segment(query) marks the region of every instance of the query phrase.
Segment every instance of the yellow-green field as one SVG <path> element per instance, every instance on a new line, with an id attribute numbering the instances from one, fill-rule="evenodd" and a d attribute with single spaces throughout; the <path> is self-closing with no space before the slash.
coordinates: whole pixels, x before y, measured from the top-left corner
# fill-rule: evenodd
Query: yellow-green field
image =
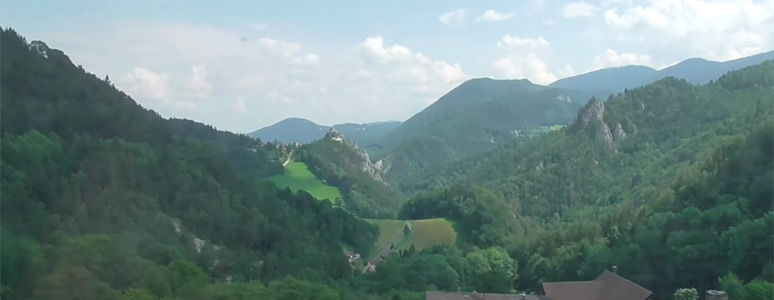
<path id="1" fill-rule="evenodd" d="M 269 178 L 274 184 L 281 188 L 289 187 L 294 192 L 300 190 L 304 190 L 319 200 L 328 199 L 333 203 L 340 205 L 341 194 L 338 188 L 325 184 L 310 171 L 305 163 L 301 162 L 292 162 L 285 166 L 284 175 L 277 175 Z"/>
<path id="2" fill-rule="evenodd" d="M 450 222 L 445 219 L 439 218 L 437 219 L 411 220 L 375 220 L 371 219 L 367 221 L 380 227 L 380 235 L 371 252 L 368 256 L 370 258 L 375 257 L 389 248 L 392 242 L 398 250 L 408 250 L 413 243 L 416 250 L 420 250 L 438 245 L 454 245 L 457 240 L 457 234 Z M 411 224 L 412 230 L 408 235 L 403 236 L 403 229 L 406 222 Z"/>
<path id="3" fill-rule="evenodd" d="M 374 256 L 378 255 L 380 251 L 390 246 L 391 242 L 401 236 L 406 221 L 400 220 L 378 219 L 365 219 L 370 223 L 374 224 L 378 226 L 380 230 L 380 234 L 377 241 L 374 246 L 369 256 Z"/>
<path id="4" fill-rule="evenodd" d="M 417 220 L 411 221 L 413 225 L 411 233 L 397 246 L 400 250 L 409 249 L 412 243 L 417 251 L 437 245 L 455 245 L 457 238 L 457 234 L 452 225 L 447 219 L 438 218 L 434 219 Z"/>

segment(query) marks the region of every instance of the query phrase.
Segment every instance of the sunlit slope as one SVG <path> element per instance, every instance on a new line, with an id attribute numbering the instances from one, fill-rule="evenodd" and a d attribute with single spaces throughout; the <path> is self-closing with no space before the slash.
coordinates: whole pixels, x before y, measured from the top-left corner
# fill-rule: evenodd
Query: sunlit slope
<path id="1" fill-rule="evenodd" d="M 332 202 L 337 204 L 341 204 L 341 194 L 338 188 L 326 184 L 319 179 L 310 171 L 305 163 L 301 162 L 291 162 L 284 168 L 284 174 L 270 177 L 270 180 L 276 185 L 281 188 L 289 187 L 294 192 L 300 190 L 304 190 L 319 200 L 328 199 Z"/>

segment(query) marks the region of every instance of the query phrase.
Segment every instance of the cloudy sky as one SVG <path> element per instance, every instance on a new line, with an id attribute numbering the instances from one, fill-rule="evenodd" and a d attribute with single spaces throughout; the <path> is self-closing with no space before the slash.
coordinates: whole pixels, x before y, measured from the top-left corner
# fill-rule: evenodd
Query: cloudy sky
<path id="1" fill-rule="evenodd" d="M 478 77 L 526 79 L 545 85 L 562 78 L 605 67 L 636 64 L 660 68 L 694 56 L 723 61 L 774 49 L 774 0 L 744 1 L 720 0 L 654 0 L 646 1 L 604 0 L 579 2 L 542 0 L 459 1 L 453 0 L 395 1 L 192 1 L 188 0 L 42 1 L 7 0 L 0 4 L 0 26 L 13 28 L 30 40 L 44 40 L 50 47 L 61 49 L 75 62 L 101 77 L 108 75 L 115 84 L 143 105 L 168 116 L 189 118 L 235 132 L 249 132 L 289 117 L 303 117 L 325 125 L 346 122 L 364 122 L 407 119 L 465 80 Z"/>

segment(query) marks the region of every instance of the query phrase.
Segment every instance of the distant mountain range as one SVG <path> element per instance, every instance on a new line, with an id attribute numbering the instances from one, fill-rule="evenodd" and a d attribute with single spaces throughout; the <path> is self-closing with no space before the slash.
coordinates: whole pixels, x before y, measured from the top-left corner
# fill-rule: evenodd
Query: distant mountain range
<path id="1" fill-rule="evenodd" d="M 704 84 L 718 78 L 727 72 L 758 64 L 770 59 L 774 59 L 774 50 L 764 53 L 724 62 L 711 61 L 700 58 L 694 58 L 688 59 L 669 67 L 659 70 L 644 66 L 627 66 L 603 69 L 559 80 L 549 85 L 551 87 L 592 91 L 603 93 L 613 93 L 642 86 L 670 76 L 683 79 L 693 84 Z"/>
<path id="2" fill-rule="evenodd" d="M 385 121 L 359 124 L 353 123 L 346 123 L 330 126 L 320 125 L 306 119 L 300 118 L 288 118 L 272 125 L 268 126 L 247 134 L 248 136 L 266 141 L 278 141 L 284 144 L 298 143 L 305 144 L 313 142 L 322 139 L 331 128 L 335 128 L 340 133 L 356 143 L 371 143 L 375 139 L 380 137 L 396 128 L 402 122 L 396 121 Z"/>

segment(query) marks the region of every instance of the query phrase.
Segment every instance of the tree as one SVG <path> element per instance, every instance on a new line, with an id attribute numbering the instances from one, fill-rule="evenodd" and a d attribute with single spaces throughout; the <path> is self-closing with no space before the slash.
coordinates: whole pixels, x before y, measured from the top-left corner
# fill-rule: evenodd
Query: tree
<path id="1" fill-rule="evenodd" d="M 719 284 L 722 290 L 726 292 L 730 300 L 731 299 L 743 299 L 744 291 L 744 285 L 742 281 L 733 273 L 729 273 L 724 276 L 718 279 Z"/>
<path id="2" fill-rule="evenodd" d="M 758 279 L 752 281 L 745 285 L 744 290 L 744 296 L 740 300 L 770 300 L 774 299 L 774 284 Z"/>
<path id="3" fill-rule="evenodd" d="M 470 276 L 476 289 L 483 292 L 508 292 L 512 287 L 514 282 L 518 277 L 518 263 L 510 257 L 506 251 L 500 247 L 486 248 L 488 249 L 479 250 L 469 253 L 466 257 L 470 270 Z"/>
<path id="4" fill-rule="evenodd" d="M 694 288 L 682 288 L 677 290 L 676 290 L 673 296 L 673 300 L 697 300 L 698 298 L 698 293 L 696 289 Z"/>

